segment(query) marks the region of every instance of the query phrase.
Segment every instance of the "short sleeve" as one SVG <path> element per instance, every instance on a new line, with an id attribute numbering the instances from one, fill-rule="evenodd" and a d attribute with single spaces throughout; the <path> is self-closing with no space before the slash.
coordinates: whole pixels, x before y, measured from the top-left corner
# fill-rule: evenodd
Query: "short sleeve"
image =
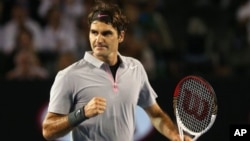
<path id="1" fill-rule="evenodd" d="M 48 111 L 51 112 L 62 114 L 67 114 L 69 113 L 73 102 L 72 95 L 71 87 L 70 82 L 68 78 L 70 76 L 65 75 L 65 72 L 61 71 L 56 75 L 56 76 L 53 84 L 50 91 L 50 100 L 49 104 Z"/>
<path id="2" fill-rule="evenodd" d="M 141 68 L 141 76 L 142 74 L 141 79 L 142 77 L 141 82 L 141 90 L 139 96 L 138 105 L 143 108 L 145 108 L 149 106 L 150 106 L 156 102 L 156 98 L 158 97 L 156 93 L 152 87 L 150 83 L 146 72 L 143 66 L 141 65 L 140 64 Z"/>

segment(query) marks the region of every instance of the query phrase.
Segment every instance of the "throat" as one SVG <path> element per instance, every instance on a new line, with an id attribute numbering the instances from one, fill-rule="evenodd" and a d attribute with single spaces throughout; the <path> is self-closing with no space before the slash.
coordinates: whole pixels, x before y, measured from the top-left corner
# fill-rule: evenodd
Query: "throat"
<path id="1" fill-rule="evenodd" d="M 111 66 L 109 66 L 112 73 L 114 79 L 115 79 L 116 73 L 118 68 L 120 64 L 120 59 L 118 59 L 117 63 L 115 65 Z"/>

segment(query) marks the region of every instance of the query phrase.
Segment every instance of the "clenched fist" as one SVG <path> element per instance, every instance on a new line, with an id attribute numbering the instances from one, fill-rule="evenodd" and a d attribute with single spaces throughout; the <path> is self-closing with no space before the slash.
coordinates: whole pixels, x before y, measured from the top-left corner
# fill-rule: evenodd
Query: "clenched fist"
<path id="1" fill-rule="evenodd" d="M 85 114 L 86 117 L 89 118 L 93 117 L 104 112 L 106 108 L 106 99 L 105 99 L 101 97 L 95 97 L 91 99 L 84 108 Z"/>

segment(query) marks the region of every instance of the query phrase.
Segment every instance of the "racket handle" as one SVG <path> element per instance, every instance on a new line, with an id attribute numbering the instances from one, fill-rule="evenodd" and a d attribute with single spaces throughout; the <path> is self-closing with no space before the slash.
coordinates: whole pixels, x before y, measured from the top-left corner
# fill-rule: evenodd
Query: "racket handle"
<path id="1" fill-rule="evenodd" d="M 179 125 L 178 127 L 179 133 L 181 141 L 184 141 L 184 136 L 183 131 L 180 127 Z"/>

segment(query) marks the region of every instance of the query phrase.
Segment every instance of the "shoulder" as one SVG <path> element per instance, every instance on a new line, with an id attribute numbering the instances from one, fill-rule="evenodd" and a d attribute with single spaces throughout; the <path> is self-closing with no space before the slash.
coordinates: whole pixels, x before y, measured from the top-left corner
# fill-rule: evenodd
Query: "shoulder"
<path id="1" fill-rule="evenodd" d="M 121 59 L 124 63 L 124 64 L 129 65 L 136 65 L 142 67 L 143 67 L 141 62 L 136 58 L 133 57 L 120 55 Z"/>
<path id="2" fill-rule="evenodd" d="M 80 59 L 82 60 L 79 60 L 75 62 L 67 67 L 63 69 L 58 71 L 57 75 L 60 75 L 66 77 L 71 77 L 81 70 L 83 73 L 85 68 L 86 70 L 86 67 L 83 67 L 87 65 L 86 61 L 84 59 Z"/>

